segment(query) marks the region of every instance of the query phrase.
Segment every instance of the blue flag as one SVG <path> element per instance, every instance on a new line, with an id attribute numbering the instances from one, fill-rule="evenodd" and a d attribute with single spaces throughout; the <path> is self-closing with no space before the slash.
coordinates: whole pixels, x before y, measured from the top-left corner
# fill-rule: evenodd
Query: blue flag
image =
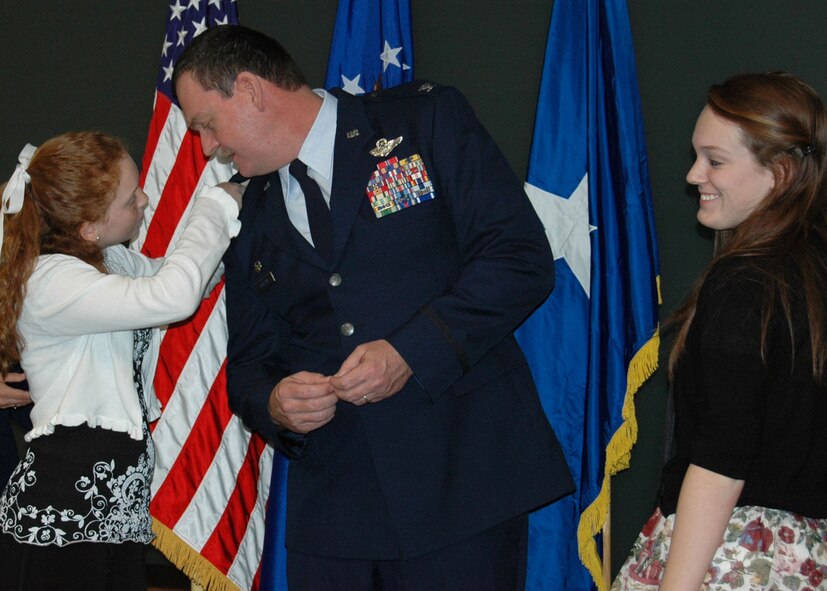
<path id="1" fill-rule="evenodd" d="M 375 89 L 392 87 L 413 80 L 413 48 L 409 0 L 339 0 L 338 8 L 325 83 L 326 88 L 340 87 L 351 94 L 357 95 L 371 92 Z"/>
<path id="2" fill-rule="evenodd" d="M 286 569 L 287 553 L 285 544 L 286 505 L 288 461 L 280 452 L 274 452 L 270 486 L 265 525 L 265 534 L 260 571 L 259 590 L 264 591 L 288 591 Z"/>
<path id="3" fill-rule="evenodd" d="M 637 435 L 632 396 L 657 367 L 659 300 L 657 250 L 642 119 L 626 0 L 555 0 L 550 27 L 527 178 L 526 190 L 543 222 L 557 263 L 557 283 L 551 296 L 516 333 L 529 361 L 545 410 L 563 446 L 577 486 L 576 493 L 530 516 L 528 591 L 605 589 L 596 537 L 605 522 L 609 498 L 607 477 L 628 466 L 629 453 Z"/>
<path id="4" fill-rule="evenodd" d="M 326 88 L 341 87 L 352 94 L 362 94 L 378 88 L 386 88 L 413 80 L 413 49 L 409 0 L 340 0 L 338 9 L 325 84 Z M 287 460 L 278 452 L 274 458 L 267 514 L 267 525 L 262 559 L 260 589 L 264 591 L 287 591 L 286 556 L 284 529 L 286 516 L 287 475 Z"/>

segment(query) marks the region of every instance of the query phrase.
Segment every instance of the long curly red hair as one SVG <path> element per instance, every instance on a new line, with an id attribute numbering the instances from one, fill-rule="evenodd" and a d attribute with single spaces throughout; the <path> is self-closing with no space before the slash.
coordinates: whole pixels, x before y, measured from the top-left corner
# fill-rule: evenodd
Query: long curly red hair
<path id="1" fill-rule="evenodd" d="M 12 365 L 18 362 L 24 343 L 17 329 L 17 321 L 21 313 L 26 293 L 26 285 L 41 254 L 61 253 L 74 256 L 106 273 L 102 250 L 95 244 L 80 238 L 80 228 L 86 222 L 94 223 L 104 218 L 108 207 L 115 196 L 119 181 L 119 162 L 129 154 L 123 143 L 108 135 L 98 132 L 71 132 L 51 138 L 36 150 L 26 171 L 32 180 L 25 188 L 24 203 L 19 213 L 6 216 L 0 263 L 0 341 L 0 373 L 4 377 Z"/>

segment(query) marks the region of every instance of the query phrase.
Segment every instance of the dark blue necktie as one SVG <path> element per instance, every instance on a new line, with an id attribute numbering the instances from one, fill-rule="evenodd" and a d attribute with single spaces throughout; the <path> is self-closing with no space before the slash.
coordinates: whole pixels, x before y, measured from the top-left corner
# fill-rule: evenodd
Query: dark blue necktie
<path id="1" fill-rule="evenodd" d="M 304 194 L 309 226 L 314 245 L 317 251 L 325 260 L 331 261 L 333 252 L 333 222 L 330 210 L 323 197 L 321 190 L 316 182 L 308 176 L 306 164 L 296 158 L 289 166 L 289 172 L 298 182 Z"/>

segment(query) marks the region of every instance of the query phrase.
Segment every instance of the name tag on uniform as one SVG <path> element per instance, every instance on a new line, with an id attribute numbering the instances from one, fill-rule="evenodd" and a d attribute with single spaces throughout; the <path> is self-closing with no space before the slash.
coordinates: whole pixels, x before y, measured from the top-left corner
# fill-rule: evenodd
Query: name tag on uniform
<path id="1" fill-rule="evenodd" d="M 376 217 L 380 218 L 434 198 L 433 186 L 420 155 L 415 154 L 407 158 L 400 160 L 394 157 L 379 163 L 366 188 L 366 192 Z"/>

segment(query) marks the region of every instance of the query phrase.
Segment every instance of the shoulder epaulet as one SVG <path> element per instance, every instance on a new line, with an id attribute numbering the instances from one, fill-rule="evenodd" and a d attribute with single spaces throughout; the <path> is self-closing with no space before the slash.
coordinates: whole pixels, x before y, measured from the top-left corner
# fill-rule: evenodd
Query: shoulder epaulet
<path id="1" fill-rule="evenodd" d="M 438 92 L 443 86 L 426 80 L 418 80 L 389 88 L 373 91 L 365 95 L 365 99 L 369 101 L 383 101 L 421 96 L 426 96 Z"/>

